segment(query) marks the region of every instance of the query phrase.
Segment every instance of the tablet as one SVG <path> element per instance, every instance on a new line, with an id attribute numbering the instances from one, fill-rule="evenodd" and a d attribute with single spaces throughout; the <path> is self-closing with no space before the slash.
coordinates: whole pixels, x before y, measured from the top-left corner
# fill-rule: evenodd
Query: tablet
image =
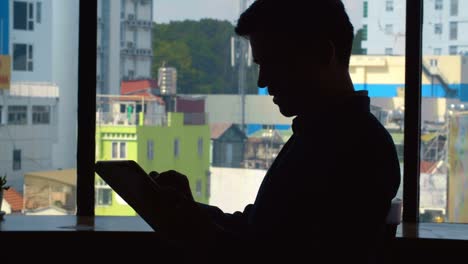
<path id="1" fill-rule="evenodd" d="M 161 220 L 161 216 L 156 213 L 161 206 L 161 199 L 158 185 L 135 161 L 129 160 L 114 160 L 110 161 L 97 161 L 95 165 L 95 170 L 98 175 L 124 200 L 156 231 L 158 224 Z"/>

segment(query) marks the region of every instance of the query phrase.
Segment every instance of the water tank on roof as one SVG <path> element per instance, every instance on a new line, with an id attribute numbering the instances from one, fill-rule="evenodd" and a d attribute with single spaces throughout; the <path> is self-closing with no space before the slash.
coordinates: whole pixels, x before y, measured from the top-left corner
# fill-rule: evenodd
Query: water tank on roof
<path id="1" fill-rule="evenodd" d="M 161 93 L 161 95 L 175 95 L 177 90 L 177 72 L 176 68 L 172 67 L 160 67 L 158 71 L 158 85 L 160 89 Z"/>

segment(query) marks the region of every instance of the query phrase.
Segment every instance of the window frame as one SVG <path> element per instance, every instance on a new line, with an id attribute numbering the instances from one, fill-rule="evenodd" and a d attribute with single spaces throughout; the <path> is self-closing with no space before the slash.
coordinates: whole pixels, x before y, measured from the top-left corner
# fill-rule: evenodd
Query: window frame
<path id="1" fill-rule="evenodd" d="M 77 216 L 94 216 L 95 196 L 94 184 L 96 113 L 96 70 L 97 16 L 97 0 L 81 0 L 79 4 L 79 14 L 96 14 L 92 16 L 86 16 L 80 15 L 79 24 L 78 86 L 78 108 L 77 165 Z M 406 87 L 405 110 L 404 152 L 403 203 L 403 221 L 410 223 L 419 223 L 419 181 L 421 118 L 421 84 L 422 62 L 422 42 L 423 0 L 418 0 L 406 1 L 406 56 L 405 81 Z"/>

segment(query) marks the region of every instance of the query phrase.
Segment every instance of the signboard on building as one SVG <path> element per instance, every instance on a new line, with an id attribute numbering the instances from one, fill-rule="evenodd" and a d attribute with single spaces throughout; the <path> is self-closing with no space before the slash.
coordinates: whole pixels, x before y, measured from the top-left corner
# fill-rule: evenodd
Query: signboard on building
<path id="1" fill-rule="evenodd" d="M 0 0 L 0 55 L 5 55 L 9 54 L 9 0 Z"/>
<path id="2" fill-rule="evenodd" d="M 10 56 L 2 55 L 0 55 L 0 89 L 10 89 L 11 71 L 11 60 Z"/>
<path id="3" fill-rule="evenodd" d="M 448 196 L 448 222 L 468 222 L 468 113 L 460 113 L 451 117 L 450 121 L 448 158 L 449 163 Z"/>

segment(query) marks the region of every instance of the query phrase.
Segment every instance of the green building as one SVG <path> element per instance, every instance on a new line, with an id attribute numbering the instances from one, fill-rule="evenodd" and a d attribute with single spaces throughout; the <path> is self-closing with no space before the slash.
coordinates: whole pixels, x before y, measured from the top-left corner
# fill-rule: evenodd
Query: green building
<path id="1" fill-rule="evenodd" d="M 140 164 L 147 172 L 154 171 L 160 172 L 173 169 L 178 171 L 188 176 L 194 198 L 199 202 L 208 203 L 209 195 L 209 161 L 210 139 L 210 128 L 204 118 L 197 117 L 197 123 L 190 119 L 193 114 L 176 113 L 158 114 L 162 119 L 144 115 L 141 111 L 131 121 L 124 109 L 121 113 L 122 118 L 129 119 L 124 122 L 100 122 L 106 119 L 98 116 L 96 130 L 96 160 L 113 160 L 126 159 L 133 160 Z M 96 176 L 96 202 L 95 211 L 96 215 L 117 215 L 121 216 L 136 215 L 135 211 L 120 198 L 103 180 Z M 113 114 L 114 119 L 117 114 Z"/>

